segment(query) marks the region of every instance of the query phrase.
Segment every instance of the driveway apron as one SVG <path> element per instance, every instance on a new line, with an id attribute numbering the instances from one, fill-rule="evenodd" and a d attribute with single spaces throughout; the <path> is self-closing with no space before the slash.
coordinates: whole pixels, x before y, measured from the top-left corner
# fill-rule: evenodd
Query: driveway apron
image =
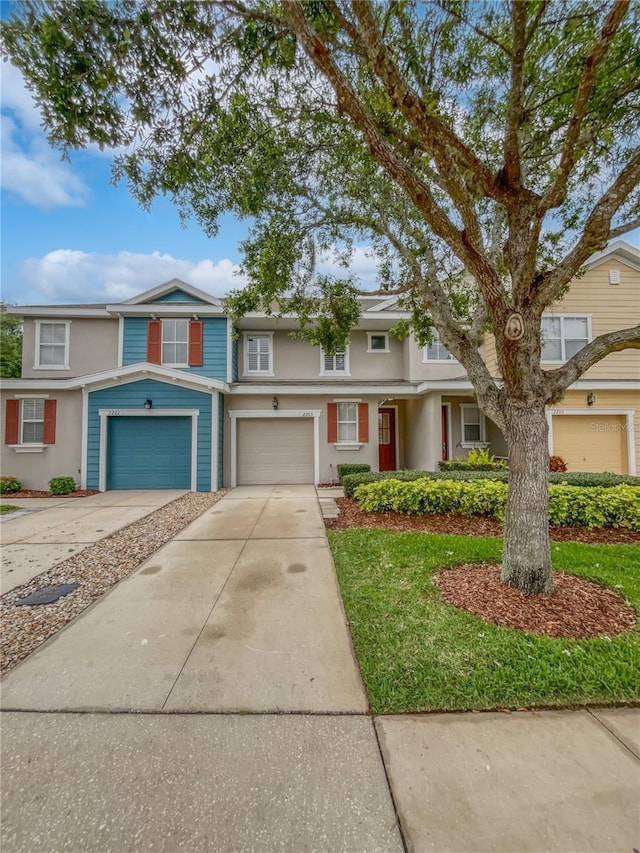
<path id="1" fill-rule="evenodd" d="M 211 508 L 66 629 L 8 674 L 3 683 L 4 709 L 59 710 L 99 709 L 103 710 L 299 712 L 363 713 L 368 708 L 351 644 L 315 490 L 312 486 L 236 488 Z"/>

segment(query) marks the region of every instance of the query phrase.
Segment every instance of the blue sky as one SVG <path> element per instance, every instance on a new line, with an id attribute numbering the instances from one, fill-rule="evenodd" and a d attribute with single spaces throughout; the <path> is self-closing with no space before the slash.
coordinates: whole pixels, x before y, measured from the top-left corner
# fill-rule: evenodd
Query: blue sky
<path id="1" fill-rule="evenodd" d="M 137 206 L 123 183 L 117 187 L 110 185 L 110 156 L 95 149 L 72 154 L 71 163 L 62 160 L 60 153 L 50 147 L 40 126 L 39 115 L 18 71 L 6 62 L 0 67 L 2 108 L 0 173 L 2 198 L 1 243 L 2 300 L 9 303 L 26 304 L 120 301 L 176 276 L 218 296 L 243 283 L 238 274 L 239 244 L 246 232 L 246 224 L 229 217 L 223 218 L 218 236 L 210 240 L 195 221 L 183 228 L 176 210 L 168 200 L 159 199 L 148 213 Z M 360 246 L 354 254 L 351 267 L 365 286 L 374 287 L 375 263 Z M 640 248 L 640 230 L 624 238 Z M 322 264 L 326 271 L 339 271 L 332 262 Z"/>

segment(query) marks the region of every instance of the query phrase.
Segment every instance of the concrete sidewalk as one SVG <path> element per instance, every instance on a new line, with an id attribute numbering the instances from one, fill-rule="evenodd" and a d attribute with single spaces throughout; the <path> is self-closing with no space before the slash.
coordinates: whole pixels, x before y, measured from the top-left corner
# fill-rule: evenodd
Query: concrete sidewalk
<path id="1" fill-rule="evenodd" d="M 281 852 L 442 853 L 632 852 L 640 843 L 637 791 L 640 787 L 640 736 L 637 710 L 371 717 L 354 658 L 315 490 L 306 486 L 236 488 L 3 680 L 2 850 L 159 851 Z"/>
<path id="2" fill-rule="evenodd" d="M 0 589 L 3 594 L 28 581 L 91 544 L 115 532 L 185 494 L 185 490 L 167 490 L 161 491 L 135 490 L 109 492 L 81 498 L 27 498 L 2 501 L 19 506 L 19 514 L 15 517 L 4 515 L 0 529 L 2 544 Z"/>

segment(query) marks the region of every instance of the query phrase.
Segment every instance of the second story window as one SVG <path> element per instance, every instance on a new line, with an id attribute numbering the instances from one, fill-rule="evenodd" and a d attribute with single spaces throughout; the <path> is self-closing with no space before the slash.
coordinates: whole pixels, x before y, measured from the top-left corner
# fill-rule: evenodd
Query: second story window
<path id="1" fill-rule="evenodd" d="M 432 337 L 433 339 L 432 343 L 423 348 L 423 362 L 456 362 L 456 359 L 440 341 L 440 337 L 437 329 L 433 329 Z"/>
<path id="2" fill-rule="evenodd" d="M 346 348 L 337 350 L 334 355 L 330 355 L 321 350 L 321 375 L 349 375 L 349 349 L 348 346 Z"/>
<path id="3" fill-rule="evenodd" d="M 69 335 L 70 321 L 50 322 L 36 321 L 36 339 L 35 368 L 44 370 L 69 369 Z"/>
<path id="4" fill-rule="evenodd" d="M 543 316 L 541 325 L 542 347 L 541 361 L 546 362 L 565 362 L 583 348 L 590 341 L 589 326 L 589 320 L 587 316 L 557 315 L 553 316 Z"/>
<path id="5" fill-rule="evenodd" d="M 388 353 L 390 351 L 389 346 L 389 337 L 387 333 L 376 333 L 368 332 L 368 345 L 367 352 L 371 353 L 376 352 Z"/>
<path id="6" fill-rule="evenodd" d="M 166 366 L 183 367 L 188 366 L 189 321 L 186 319 L 166 319 L 162 321 L 162 364 Z"/>
<path id="7" fill-rule="evenodd" d="M 244 371 L 246 375 L 273 375 L 273 354 L 272 350 L 273 338 L 271 334 L 262 334 L 250 333 L 245 335 L 245 364 Z"/>

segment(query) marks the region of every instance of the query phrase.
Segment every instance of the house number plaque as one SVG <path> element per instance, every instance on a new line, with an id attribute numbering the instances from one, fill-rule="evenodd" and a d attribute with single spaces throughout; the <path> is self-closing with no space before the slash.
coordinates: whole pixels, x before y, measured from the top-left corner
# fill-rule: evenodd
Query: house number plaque
<path id="1" fill-rule="evenodd" d="M 524 321 L 522 316 L 520 313 L 514 312 L 508 318 L 505 327 L 505 337 L 510 340 L 516 341 L 521 339 L 524 334 Z"/>

